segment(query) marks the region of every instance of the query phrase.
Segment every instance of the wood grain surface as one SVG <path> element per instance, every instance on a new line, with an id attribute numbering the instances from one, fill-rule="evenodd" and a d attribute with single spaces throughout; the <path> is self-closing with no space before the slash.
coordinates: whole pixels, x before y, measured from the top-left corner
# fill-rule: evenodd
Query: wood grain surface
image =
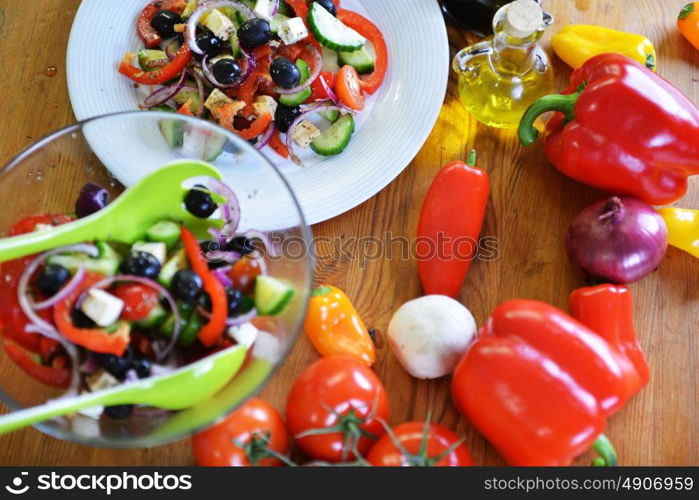
<path id="1" fill-rule="evenodd" d="M 316 235 L 348 239 L 351 256 L 333 259 L 329 247 L 321 247 L 316 281 L 337 285 L 348 293 L 367 323 L 383 335 L 393 312 L 406 301 L 421 295 L 414 262 L 395 256 L 364 263 L 357 257 L 363 236 L 382 238 L 388 233 L 414 237 L 420 205 L 433 177 L 444 163 L 464 158 L 472 147 L 479 148 L 479 164 L 490 173 L 493 187 L 483 235 L 498 237 L 498 257 L 496 261 L 474 263 L 460 297 L 481 324 L 498 302 L 514 298 L 540 299 L 565 309 L 569 292 L 584 283 L 565 258 L 563 243 L 567 223 L 586 205 L 604 195 L 562 176 L 545 160 L 540 143 L 528 149 L 520 148 L 513 132 L 490 129 L 473 121 L 460 105 L 452 78 L 440 117 L 428 141 L 406 171 L 380 194 L 348 213 L 312 228 Z M 699 465 L 699 386 L 697 382 L 699 366 L 699 261 L 672 248 L 657 273 L 632 286 L 635 299 L 637 331 L 652 368 L 651 384 L 610 421 L 608 435 L 617 447 L 621 463 L 629 465 Z M 0 165 L 41 136 L 74 120 L 66 88 L 65 52 L 71 24 L 80 0 L 0 0 L 0 108 L 3 114 L 0 130 Z M 658 49 L 659 73 L 699 103 L 699 54 L 676 31 L 676 16 L 686 0 L 545 0 L 545 7 L 556 16 L 553 31 L 569 23 L 595 24 L 641 33 L 652 39 Z M 59 441 L 31 429 L 0 437 L 0 465 L 185 465 L 194 463 L 188 441 L 151 449 L 115 450 L 91 448 Z M 407 375 L 387 348 L 382 348 L 375 368 L 390 394 L 391 423 L 423 418 L 430 409 L 435 419 L 464 436 L 477 464 L 490 465 L 503 463 L 490 446 L 458 415 L 449 397 L 449 378 L 420 382 Z M 303 337 L 275 379 L 261 396 L 282 410 L 290 383 L 318 356 Z M 452 52 L 476 39 L 449 27 Z M 695 182 L 680 206 L 699 209 L 699 185 Z M 570 71 L 554 57 L 560 89 Z M 46 76 L 45 69 L 56 66 L 56 76 Z M 578 464 L 589 464 L 590 456 L 579 458 Z M 0 206 L 13 201 L 3 199 Z"/>

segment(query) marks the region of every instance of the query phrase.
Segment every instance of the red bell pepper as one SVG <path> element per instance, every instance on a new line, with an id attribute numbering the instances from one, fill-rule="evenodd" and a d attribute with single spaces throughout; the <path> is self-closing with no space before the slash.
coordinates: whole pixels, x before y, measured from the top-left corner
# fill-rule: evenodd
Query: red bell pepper
<path id="1" fill-rule="evenodd" d="M 426 245 L 429 255 L 424 255 L 422 249 L 418 249 L 418 271 L 422 285 L 425 294 L 438 294 L 457 297 L 478 248 L 478 240 L 482 227 L 490 186 L 489 177 L 485 171 L 475 166 L 476 157 L 475 150 L 470 156 L 467 164 L 460 162 L 454 162 L 447 165 L 437 174 L 423 202 L 417 233 L 419 246 Z"/>
<path id="2" fill-rule="evenodd" d="M 141 84 L 148 85 L 154 85 L 166 82 L 180 75 L 192 58 L 192 54 L 187 44 L 182 44 L 173 60 L 164 67 L 155 71 L 146 72 L 132 65 L 132 63 L 137 55 L 127 52 L 121 62 L 119 68 L 119 72 L 134 81 Z"/>
<path id="3" fill-rule="evenodd" d="M 304 103 L 313 103 L 320 100 L 328 100 L 330 97 L 325 87 L 321 82 L 321 77 L 326 84 L 328 88 L 332 89 L 334 88 L 337 75 L 335 73 L 327 71 L 323 71 L 315 81 L 311 85 L 312 94 Z"/>
<path id="4" fill-rule="evenodd" d="M 531 300 L 516 300 L 503 303 L 497 307 L 481 331 L 477 340 L 457 365 L 452 384 L 452 396 L 458 408 L 497 449 L 510 465 L 566 465 L 593 445 L 612 460 L 608 442 L 601 434 L 606 424 L 606 418 L 621 407 L 633 393 L 638 375 L 630 362 L 600 336 L 568 315 L 550 305 Z"/>
<path id="5" fill-rule="evenodd" d="M 637 378 L 632 389 L 633 395 L 641 390 L 649 382 L 650 374 L 649 367 L 636 335 L 633 319 L 633 308 L 631 292 L 626 286 L 605 284 L 597 286 L 581 288 L 572 292 L 569 299 L 569 309 L 572 316 L 598 334 L 620 353 L 625 356 L 634 367 Z"/>
<path id="6" fill-rule="evenodd" d="M 72 319 L 72 312 L 79 297 L 97 283 L 105 277 L 94 273 L 86 273 L 85 277 L 78 287 L 63 300 L 54 306 L 53 317 L 56 327 L 61 334 L 70 341 L 87 349 L 98 353 L 111 354 L 121 357 L 127 349 L 130 339 L 130 326 L 128 322 L 120 321 L 115 332 L 110 332 L 101 328 L 79 328 L 74 325 Z"/>
<path id="7" fill-rule="evenodd" d="M 54 367 L 41 364 L 41 356 L 31 353 L 18 344 L 10 340 L 4 339 L 3 346 L 5 351 L 9 358 L 13 360 L 23 371 L 33 378 L 49 386 L 60 388 L 65 388 L 69 386 L 72 374 L 70 369 L 63 367 Z"/>
<path id="8" fill-rule="evenodd" d="M 387 73 L 388 61 L 388 49 L 382 33 L 379 28 L 366 18 L 355 12 L 348 10 L 340 9 L 337 16 L 344 24 L 358 32 L 373 44 L 374 50 L 376 55 L 375 68 L 371 74 L 361 77 L 362 89 L 369 94 L 374 94 L 379 88 L 383 82 Z"/>
<path id="9" fill-rule="evenodd" d="M 269 145 L 278 155 L 285 159 L 289 157 L 289 152 L 287 147 L 281 139 L 279 130 L 275 130 L 270 140 Z"/>
<path id="10" fill-rule="evenodd" d="M 183 227 L 181 231 L 181 237 L 191 266 L 195 273 L 199 275 L 203 282 L 204 291 L 209 295 L 212 304 L 211 317 L 207 324 L 199 331 L 198 337 L 202 344 L 207 347 L 213 346 L 221 337 L 225 329 L 227 316 L 228 306 L 226 291 L 224 287 L 209 269 L 208 265 L 193 234 L 187 229 Z"/>
<path id="11" fill-rule="evenodd" d="M 619 54 L 602 54 L 592 58 L 572 74 L 569 88 L 560 95 L 545 96 L 537 101 L 527 110 L 520 124 L 519 135 L 521 143 L 528 146 L 536 140 L 538 133 L 534 126 L 537 116 L 550 111 L 557 112 L 546 125 L 545 154 L 552 163 L 565 174 L 580 182 L 615 194 L 633 196 L 653 205 L 666 205 L 684 196 L 688 186 L 688 176 L 699 173 L 699 111 L 692 101 L 665 80 L 638 62 Z"/>

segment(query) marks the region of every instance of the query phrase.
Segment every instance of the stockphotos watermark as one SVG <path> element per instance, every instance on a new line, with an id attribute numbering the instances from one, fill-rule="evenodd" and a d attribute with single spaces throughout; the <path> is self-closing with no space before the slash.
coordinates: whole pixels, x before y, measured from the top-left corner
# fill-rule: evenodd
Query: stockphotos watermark
<path id="1" fill-rule="evenodd" d="M 251 238 L 250 244 L 256 254 L 261 254 L 270 260 L 302 260 L 308 258 L 311 252 L 320 263 L 335 261 L 347 262 L 358 261 L 360 269 L 365 269 L 370 262 L 385 260 L 408 260 L 419 261 L 423 260 L 496 261 L 499 257 L 499 238 L 488 236 L 479 238 L 465 237 L 453 238 L 441 232 L 434 237 L 415 237 L 397 236 L 387 231 L 383 236 L 346 237 L 342 236 L 318 236 L 308 242 L 299 236 L 288 236 L 276 234 Z M 209 262 L 219 263 L 228 261 L 233 262 L 240 257 L 240 245 L 232 246 L 213 241 L 202 244 L 202 253 Z"/>
<path id="2" fill-rule="evenodd" d="M 188 474 L 162 474 L 158 472 L 135 474 L 126 472 L 105 474 L 75 474 L 51 472 L 50 474 L 40 474 L 32 478 L 28 472 L 22 471 L 5 486 L 5 490 L 14 495 L 22 495 L 32 490 L 47 491 L 68 491 L 75 490 L 103 492 L 109 495 L 117 491 L 150 491 L 154 490 L 167 491 L 184 491 L 192 489 L 192 476 Z"/>

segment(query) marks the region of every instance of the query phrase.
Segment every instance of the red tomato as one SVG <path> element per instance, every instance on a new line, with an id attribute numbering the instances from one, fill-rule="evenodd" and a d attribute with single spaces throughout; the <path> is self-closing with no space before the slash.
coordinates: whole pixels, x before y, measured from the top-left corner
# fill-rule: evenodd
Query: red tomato
<path id="1" fill-rule="evenodd" d="M 385 431 L 379 419 L 387 419 L 389 411 L 386 392 L 380 380 L 368 366 L 354 359 L 342 356 L 330 356 L 316 362 L 303 372 L 295 382 L 287 397 L 286 412 L 288 426 L 298 445 L 310 458 L 330 462 L 341 462 L 354 458 L 352 442 L 356 444 L 356 450 L 363 454 L 371 447 L 373 439 L 380 437 Z M 348 440 L 350 449 L 345 448 Z"/>
<path id="2" fill-rule="evenodd" d="M 359 76 L 355 68 L 346 64 L 339 71 L 335 84 L 335 91 L 340 99 L 345 105 L 354 110 L 361 110 L 364 108 L 365 100 L 361 86 Z"/>
<path id="3" fill-rule="evenodd" d="M 124 301 L 124 308 L 120 318 L 130 321 L 139 321 L 147 318 L 151 311 L 159 303 L 159 295 L 157 291 L 144 285 L 138 284 L 124 284 L 116 287 L 113 292 L 114 295 Z"/>
<path id="4" fill-rule="evenodd" d="M 387 433 L 373 446 L 367 457 L 368 462 L 375 466 L 469 466 L 473 465 L 469 452 L 457 435 L 447 428 L 432 422 L 426 430 L 425 422 L 410 422 L 399 425 L 392 430 L 396 440 L 400 443 L 401 447 L 396 446 L 391 436 Z M 426 441 L 426 449 L 421 450 Z"/>
<path id="5" fill-rule="evenodd" d="M 256 277 L 261 274 L 261 268 L 258 260 L 245 257 L 238 260 L 232 267 L 229 273 L 229 276 L 233 282 L 233 287 L 245 294 L 251 294 L 254 288 Z"/>
<path id="6" fill-rule="evenodd" d="M 321 100 L 328 100 L 330 97 L 321 82 L 322 77 L 330 89 L 333 89 L 335 85 L 336 75 L 332 72 L 324 71 L 319 76 L 311 85 L 312 94 L 304 103 L 312 103 Z"/>
<path id="7" fill-rule="evenodd" d="M 267 403 L 259 399 L 251 399 L 221 423 L 205 431 L 195 435 L 192 442 L 194 455 L 198 466 L 281 466 L 283 462 L 269 453 L 267 449 L 277 454 L 284 455 L 288 453 L 290 441 L 283 419 L 277 410 Z M 233 442 L 244 443 L 244 447 L 239 446 Z"/>

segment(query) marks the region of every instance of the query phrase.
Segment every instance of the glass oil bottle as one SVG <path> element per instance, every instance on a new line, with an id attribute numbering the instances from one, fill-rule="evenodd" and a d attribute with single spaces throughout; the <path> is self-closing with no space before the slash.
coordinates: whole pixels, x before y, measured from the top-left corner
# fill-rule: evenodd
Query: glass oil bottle
<path id="1" fill-rule="evenodd" d="M 459 96 L 464 106 L 476 119 L 489 126 L 499 128 L 516 128 L 526 110 L 536 99 L 554 92 L 553 70 L 548 56 L 538 43 L 545 30 L 553 21 L 550 15 L 544 13 L 540 5 L 534 0 L 516 0 L 500 8 L 495 15 L 493 22 L 494 37 L 461 50 L 454 58 L 453 66 L 459 77 Z"/>

